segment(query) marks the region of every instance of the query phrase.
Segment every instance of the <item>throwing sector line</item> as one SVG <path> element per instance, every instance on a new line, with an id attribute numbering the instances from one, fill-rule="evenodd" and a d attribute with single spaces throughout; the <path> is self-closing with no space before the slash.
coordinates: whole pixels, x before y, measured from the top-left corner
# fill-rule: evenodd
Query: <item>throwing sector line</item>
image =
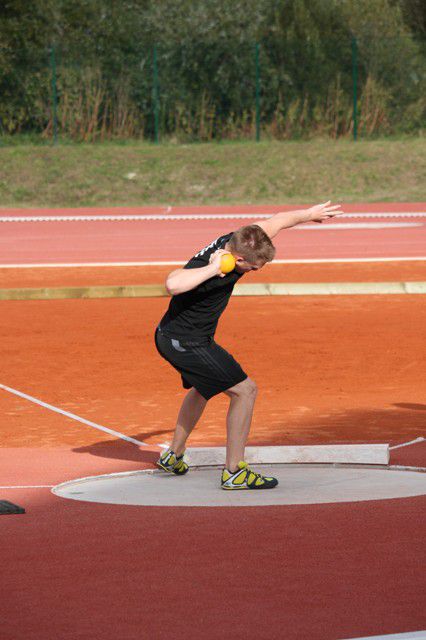
<path id="1" fill-rule="evenodd" d="M 99 430 L 138 446 L 151 446 L 148 444 L 109 428 L 88 420 L 77 415 L 54 406 L 22 392 L 2 384 L 0 384 L 0 388 L 8 392 L 18 396 L 71 419 Z"/>

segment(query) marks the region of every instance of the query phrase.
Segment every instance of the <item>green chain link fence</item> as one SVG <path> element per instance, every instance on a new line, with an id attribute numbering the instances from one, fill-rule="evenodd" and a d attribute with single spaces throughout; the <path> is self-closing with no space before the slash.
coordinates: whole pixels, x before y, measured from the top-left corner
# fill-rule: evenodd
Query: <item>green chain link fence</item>
<path id="1" fill-rule="evenodd" d="M 135 55 L 104 59 L 98 55 L 66 50 L 53 43 L 42 60 L 22 60 L 9 68 L 0 68 L 0 131 L 3 136 L 28 133 L 56 143 L 61 140 L 96 141 L 115 139 L 132 139 L 194 141 L 271 138 L 280 140 L 319 136 L 352 138 L 415 132 L 424 128 L 426 101 L 426 78 L 425 49 L 410 37 L 394 38 L 334 39 L 320 49 L 315 42 L 266 40 L 239 44 L 238 49 L 229 50 L 221 42 L 199 45 L 159 45 L 143 48 Z"/>

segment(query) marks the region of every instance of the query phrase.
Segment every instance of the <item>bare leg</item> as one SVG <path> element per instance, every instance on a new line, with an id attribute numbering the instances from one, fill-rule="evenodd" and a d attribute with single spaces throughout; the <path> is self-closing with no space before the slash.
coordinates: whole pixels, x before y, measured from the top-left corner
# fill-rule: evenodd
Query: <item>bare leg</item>
<path id="1" fill-rule="evenodd" d="M 244 459 L 245 446 L 247 441 L 250 429 L 255 401 L 257 393 L 257 387 L 253 380 L 247 379 L 224 392 L 230 397 L 230 404 L 227 416 L 227 444 L 226 467 L 229 471 L 234 472 L 237 468 L 238 462 Z"/>
<path id="2" fill-rule="evenodd" d="M 191 388 L 185 397 L 178 415 L 177 421 L 171 448 L 175 452 L 178 457 L 184 452 L 186 441 L 188 437 L 196 425 L 203 412 L 207 402 L 195 388 Z"/>

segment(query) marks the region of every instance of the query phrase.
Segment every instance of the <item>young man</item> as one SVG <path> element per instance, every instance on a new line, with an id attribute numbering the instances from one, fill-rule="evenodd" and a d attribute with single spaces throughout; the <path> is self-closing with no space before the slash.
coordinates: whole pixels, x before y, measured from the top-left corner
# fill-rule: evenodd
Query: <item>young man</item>
<path id="1" fill-rule="evenodd" d="M 278 484 L 277 480 L 252 471 L 244 460 L 244 452 L 250 428 L 257 389 L 255 382 L 250 379 L 234 358 L 214 341 L 214 335 L 220 316 L 226 307 L 236 282 L 248 271 L 260 269 L 274 258 L 275 250 L 271 240 L 282 230 L 308 221 L 321 222 L 341 213 L 340 205 L 331 206 L 329 201 L 305 210 L 278 213 L 270 218 L 241 228 L 218 238 L 195 255 L 185 266 L 170 273 L 166 281 L 166 288 L 172 297 L 168 310 L 162 319 L 155 333 L 155 343 L 160 355 L 181 373 L 183 387 L 189 390 L 182 404 L 178 417 L 171 447 L 162 454 L 157 464 L 162 470 L 182 476 L 189 470 L 183 457 L 187 439 L 199 420 L 209 399 L 219 393 L 225 393 L 230 399 L 227 421 L 226 466 L 222 473 L 221 487 L 226 490 L 257 489 L 273 488 Z M 236 261 L 235 269 L 227 274 L 223 274 L 220 267 L 221 257 L 224 253 L 232 253 Z"/>

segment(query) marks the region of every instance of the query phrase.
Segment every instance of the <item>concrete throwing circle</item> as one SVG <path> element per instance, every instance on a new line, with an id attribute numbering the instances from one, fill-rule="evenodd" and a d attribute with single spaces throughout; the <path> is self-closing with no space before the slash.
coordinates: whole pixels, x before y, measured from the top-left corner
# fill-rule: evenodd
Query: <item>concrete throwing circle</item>
<path id="1" fill-rule="evenodd" d="M 52 492 L 58 496 L 70 499 L 109 504 L 152 506 L 242 507 L 251 506 L 312 504 L 349 502 L 409 497 L 426 494 L 426 473 L 402 470 L 344 467 L 301 465 L 255 465 L 261 472 L 278 478 L 280 484 L 272 490 L 254 491 L 225 491 L 220 488 L 221 469 L 215 468 L 193 468 L 185 476 L 179 477 L 157 470 L 146 470 L 83 478 L 61 484 L 53 488 Z"/>

